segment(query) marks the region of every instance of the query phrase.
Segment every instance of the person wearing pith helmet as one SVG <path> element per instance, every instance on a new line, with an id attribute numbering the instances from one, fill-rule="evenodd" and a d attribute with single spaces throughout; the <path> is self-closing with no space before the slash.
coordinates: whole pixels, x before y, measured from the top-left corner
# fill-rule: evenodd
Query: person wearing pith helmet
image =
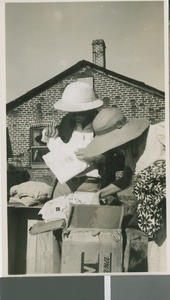
<path id="1" fill-rule="evenodd" d="M 103 101 L 99 99 L 96 98 L 93 90 L 90 84 L 89 84 L 85 82 L 81 82 L 77 81 L 79 82 L 74 82 L 67 85 L 62 95 L 62 98 L 55 103 L 54 106 L 55 109 L 67 112 L 79 112 L 92 110 L 97 108 L 103 105 Z"/>
<path id="2" fill-rule="evenodd" d="M 95 94 L 92 87 L 86 82 L 81 82 L 77 81 L 67 85 L 62 95 L 61 99 L 54 104 L 54 108 L 67 113 L 63 118 L 61 122 L 58 126 L 48 126 L 44 129 L 42 133 L 42 137 L 41 141 L 47 143 L 51 137 L 55 138 L 60 137 L 64 143 L 71 144 L 72 149 L 74 146 L 75 151 L 79 148 L 85 147 L 90 143 L 94 136 L 94 132 L 92 126 L 92 122 L 97 114 L 99 108 L 103 105 L 103 101 L 96 98 Z M 97 169 L 93 166 L 91 166 L 89 171 L 82 173 L 81 176 L 74 177 L 65 183 L 61 184 L 56 179 L 56 181 L 53 193 L 53 198 L 66 195 L 76 191 L 85 191 L 96 192 L 99 188 L 100 181 L 100 177 Z"/>

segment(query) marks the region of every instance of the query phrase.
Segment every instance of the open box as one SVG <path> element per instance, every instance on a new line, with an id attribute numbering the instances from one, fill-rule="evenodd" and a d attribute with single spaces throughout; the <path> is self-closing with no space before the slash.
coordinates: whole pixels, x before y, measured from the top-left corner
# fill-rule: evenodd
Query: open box
<path id="1" fill-rule="evenodd" d="M 61 268 L 57 270 L 62 273 L 99 273 L 122 272 L 123 244 L 121 228 L 122 221 L 124 214 L 124 206 L 110 206 L 77 204 L 71 206 L 69 218 L 67 227 L 64 220 L 59 220 L 48 222 L 40 221 L 32 226 L 30 230 L 31 235 L 40 235 L 42 240 L 49 232 L 53 232 L 59 229 L 62 230 L 62 248 L 61 261 L 56 264 L 61 265 Z M 54 248 L 52 251 L 54 258 L 56 256 L 60 259 L 59 255 L 55 255 Z"/>
<path id="2" fill-rule="evenodd" d="M 61 259 L 61 273 L 99 273 L 122 272 L 123 243 L 121 227 L 124 211 L 123 206 L 112 206 L 90 205 L 76 205 L 72 207 L 69 222 L 67 228 L 63 230 L 62 258 Z"/>

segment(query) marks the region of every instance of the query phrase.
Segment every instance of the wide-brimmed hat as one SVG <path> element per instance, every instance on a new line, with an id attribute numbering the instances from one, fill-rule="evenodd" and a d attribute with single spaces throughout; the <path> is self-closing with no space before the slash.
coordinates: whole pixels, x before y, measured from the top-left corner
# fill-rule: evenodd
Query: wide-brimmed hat
<path id="1" fill-rule="evenodd" d="M 105 108 L 100 111 L 95 118 L 93 122 L 93 129 L 95 133 L 95 137 L 88 146 L 84 149 L 84 155 L 88 157 L 92 157 L 103 153 L 111 149 L 115 148 L 128 142 L 138 137 L 147 129 L 150 124 L 148 118 L 138 118 L 127 121 L 125 117 L 121 111 L 117 108 Z"/>
<path id="2" fill-rule="evenodd" d="M 94 92 L 92 88 L 88 83 L 82 82 L 75 82 L 68 85 L 67 85 L 64 91 L 61 99 L 54 104 L 54 108 L 58 110 L 60 110 L 68 112 L 72 112 L 85 111 L 97 108 L 103 105 L 103 101 L 99 99 L 96 98 Z"/>

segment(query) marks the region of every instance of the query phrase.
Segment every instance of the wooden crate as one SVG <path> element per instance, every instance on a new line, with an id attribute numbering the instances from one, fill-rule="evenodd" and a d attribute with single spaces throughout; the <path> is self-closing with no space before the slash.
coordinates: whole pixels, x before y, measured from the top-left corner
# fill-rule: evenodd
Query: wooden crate
<path id="1" fill-rule="evenodd" d="M 46 232 L 35 235 L 31 235 L 29 232 L 29 228 L 38 221 L 32 220 L 28 220 L 27 246 L 26 265 L 27 266 L 26 271 L 27 274 L 44 274 L 59 273 L 60 271 L 60 263 L 61 259 L 60 250 L 60 245 L 53 232 L 53 231 Z"/>
<path id="2" fill-rule="evenodd" d="M 14 205 L 10 205 L 8 208 L 8 271 L 9 275 L 30 274 L 43 274 L 58 273 L 60 270 L 60 252 L 59 250 L 60 246 L 53 232 L 48 232 L 40 234 L 34 236 L 29 233 L 30 227 L 37 222 L 38 214 L 40 207 L 26 207 Z"/>

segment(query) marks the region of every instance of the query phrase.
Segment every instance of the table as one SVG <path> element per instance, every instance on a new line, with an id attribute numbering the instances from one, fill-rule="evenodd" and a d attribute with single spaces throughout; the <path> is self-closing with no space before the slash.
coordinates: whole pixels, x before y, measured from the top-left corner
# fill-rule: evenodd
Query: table
<path id="1" fill-rule="evenodd" d="M 27 207 L 16 204 L 11 204 L 9 203 L 7 207 L 8 211 L 8 271 L 9 275 L 30 274 L 41 274 L 60 273 L 60 253 L 59 244 L 53 231 L 43 233 L 36 235 L 31 235 L 29 231 L 30 227 L 37 222 L 39 218 L 38 213 L 42 206 L 40 205 L 31 207 Z"/>

